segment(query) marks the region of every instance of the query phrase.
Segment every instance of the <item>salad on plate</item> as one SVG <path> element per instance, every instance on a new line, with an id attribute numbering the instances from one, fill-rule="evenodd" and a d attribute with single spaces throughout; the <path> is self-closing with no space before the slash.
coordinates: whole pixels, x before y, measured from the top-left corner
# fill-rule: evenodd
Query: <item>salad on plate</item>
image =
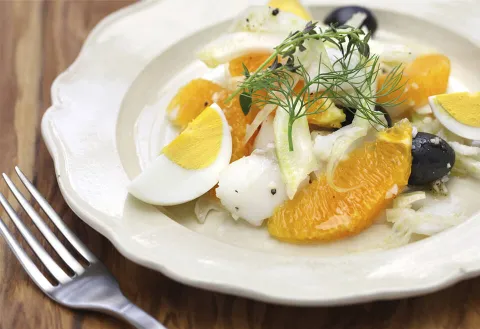
<path id="1" fill-rule="evenodd" d="M 198 50 L 196 55 L 210 70 L 207 75 L 195 78 L 181 88 L 164 111 L 170 123 L 179 133 L 129 186 L 129 194 L 149 204 L 165 206 L 179 205 L 195 200 L 195 213 L 199 222 L 204 223 L 212 211 L 227 212 L 231 218 L 268 231 L 273 238 L 288 243 L 323 243 L 347 238 L 361 233 L 380 220 L 390 225 L 389 245 L 398 246 L 437 233 L 461 223 L 467 218 L 449 189 L 450 182 L 460 175 L 471 180 L 480 179 L 480 93 L 449 92 L 451 61 L 446 55 L 419 45 L 384 42 L 376 38 L 378 22 L 371 10 L 356 6 L 340 7 L 329 13 L 323 21 L 314 20 L 309 11 L 296 0 L 272 0 L 264 6 L 252 6 L 237 16 L 227 32 Z"/>

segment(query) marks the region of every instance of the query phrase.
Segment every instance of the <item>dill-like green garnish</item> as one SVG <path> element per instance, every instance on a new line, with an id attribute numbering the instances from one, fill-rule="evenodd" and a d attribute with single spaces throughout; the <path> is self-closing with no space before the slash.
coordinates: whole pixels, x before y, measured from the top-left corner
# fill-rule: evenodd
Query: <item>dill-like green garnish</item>
<path id="1" fill-rule="evenodd" d="M 347 108 L 356 109 L 357 115 L 367 120 L 373 124 L 385 125 L 381 118 L 383 114 L 374 110 L 376 105 L 387 107 L 397 105 L 398 98 L 388 102 L 381 103 L 377 102 L 377 98 L 385 96 L 403 88 L 401 65 L 390 71 L 381 87 L 377 90 L 371 90 L 380 71 L 380 64 L 378 55 L 371 55 L 368 43 L 370 35 L 366 35 L 362 30 L 347 26 L 337 27 L 332 26 L 323 32 L 315 23 L 309 22 L 303 30 L 292 33 L 277 47 L 273 53 L 253 74 L 244 66 L 245 79 L 234 93 L 226 100 L 228 101 L 240 94 L 240 102 L 243 112 L 247 115 L 253 104 L 264 106 L 268 104 L 276 105 L 289 113 L 288 139 L 290 152 L 293 150 L 292 130 L 293 124 L 296 120 L 304 116 L 320 113 L 329 109 L 319 105 L 328 99 Z M 340 50 L 342 55 L 333 63 L 320 59 L 315 76 L 311 76 L 299 59 L 293 55 L 307 50 L 303 43 L 313 39 L 332 44 Z M 303 88 L 298 92 L 293 91 L 300 80 L 304 82 Z M 358 63 L 352 66 L 353 55 L 356 54 Z M 329 70 L 322 69 L 322 65 L 328 66 Z M 320 56 L 326 56 L 325 52 Z"/>

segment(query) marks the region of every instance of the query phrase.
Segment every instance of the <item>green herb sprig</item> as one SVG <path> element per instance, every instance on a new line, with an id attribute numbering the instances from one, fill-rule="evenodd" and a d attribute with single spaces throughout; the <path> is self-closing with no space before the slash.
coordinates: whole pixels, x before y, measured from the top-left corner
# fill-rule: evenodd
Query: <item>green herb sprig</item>
<path id="1" fill-rule="evenodd" d="M 378 55 L 370 56 L 370 49 L 368 43 L 370 35 L 366 35 L 362 30 L 346 26 L 337 27 L 332 26 L 324 31 L 317 27 L 316 23 L 309 22 L 302 31 L 291 33 L 280 45 L 276 47 L 272 55 L 253 73 L 243 66 L 245 79 L 234 93 L 229 96 L 228 101 L 240 94 L 240 102 L 243 113 L 248 114 L 252 105 L 264 106 L 268 104 L 274 104 L 289 113 L 288 133 L 289 149 L 293 150 L 292 128 L 295 121 L 302 117 L 327 111 L 329 107 L 317 106 L 328 99 L 347 108 L 356 109 L 357 115 L 367 120 L 373 124 L 385 125 L 382 119 L 383 114 L 374 110 L 375 106 L 379 105 L 385 107 L 398 105 L 398 98 L 388 102 L 381 103 L 377 102 L 377 98 L 385 96 L 403 88 L 401 66 L 397 66 L 390 71 L 381 88 L 372 91 L 372 87 L 381 69 Z M 341 51 L 342 56 L 333 63 L 329 63 L 335 70 L 321 70 L 322 58 L 320 59 L 316 76 L 311 76 L 295 54 L 307 50 L 303 43 L 310 39 L 319 40 L 333 45 Z M 352 67 L 353 54 L 361 54 L 357 64 Z M 304 85 L 300 91 L 294 91 L 299 80 L 303 80 Z"/>

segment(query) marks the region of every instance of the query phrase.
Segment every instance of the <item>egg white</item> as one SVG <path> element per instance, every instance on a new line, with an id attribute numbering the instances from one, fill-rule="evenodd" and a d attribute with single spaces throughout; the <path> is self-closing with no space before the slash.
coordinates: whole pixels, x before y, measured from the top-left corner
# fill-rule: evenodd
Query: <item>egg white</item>
<path id="1" fill-rule="evenodd" d="M 197 57 L 201 60 L 208 66 L 212 68 L 230 61 L 236 58 L 247 54 L 256 53 L 272 53 L 274 48 L 283 42 L 291 31 L 302 30 L 305 26 L 307 21 L 293 14 L 281 10 L 276 16 L 271 13 L 273 9 L 267 6 L 251 6 L 237 17 L 228 30 L 228 32 L 204 46 L 201 50 L 197 52 Z"/>
<path id="2" fill-rule="evenodd" d="M 282 43 L 285 38 L 285 34 L 273 33 L 234 32 L 236 33 L 227 34 L 223 35 L 209 43 L 197 52 L 197 57 L 205 63 L 208 67 L 213 68 L 219 65 L 224 64 L 234 59 L 250 53 L 273 53 L 273 48 Z"/>
<path id="3" fill-rule="evenodd" d="M 439 104 L 435 101 L 436 97 L 432 95 L 429 99 L 429 103 L 432 110 L 435 116 L 439 121 L 442 125 L 450 131 L 461 137 L 466 138 L 472 140 L 480 140 L 480 128 L 466 125 L 458 121 L 452 116 Z"/>
<path id="4" fill-rule="evenodd" d="M 275 15 L 272 14 L 273 8 L 263 5 L 261 6 L 251 6 L 238 16 L 231 26 L 228 32 L 255 32 L 278 33 L 283 33 L 285 37 L 292 31 L 301 30 L 304 28 L 308 21 L 301 18 L 291 13 L 281 10 Z"/>
<path id="5" fill-rule="evenodd" d="M 229 165 L 232 152 L 232 141 L 230 129 L 227 121 L 223 112 L 217 104 L 210 105 L 220 114 L 223 123 L 222 140 L 219 153 L 216 159 L 209 167 L 196 170 L 186 169 L 180 166 L 169 159 L 163 154 L 159 156 L 138 176 L 134 179 L 128 187 L 128 192 L 140 200 L 150 204 L 166 206 L 182 204 L 195 199 L 206 193 L 218 183 L 220 172 Z"/>

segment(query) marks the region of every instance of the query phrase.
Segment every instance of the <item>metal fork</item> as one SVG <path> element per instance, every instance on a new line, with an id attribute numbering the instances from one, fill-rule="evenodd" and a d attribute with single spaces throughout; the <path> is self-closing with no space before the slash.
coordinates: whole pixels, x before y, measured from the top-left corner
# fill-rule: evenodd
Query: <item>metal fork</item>
<path id="1" fill-rule="evenodd" d="M 88 262 L 88 266 L 82 266 L 78 260 L 70 253 L 48 227 L 40 216 L 29 203 L 5 173 L 3 177 L 12 193 L 46 239 L 57 253 L 72 271 L 74 275 L 70 276 L 58 265 L 34 237 L 8 202 L 4 195 L 0 193 L 0 202 L 3 207 L 33 251 L 58 283 L 52 284 L 39 270 L 12 235 L 1 218 L 0 221 L 0 231 L 19 261 L 30 277 L 45 294 L 60 304 L 71 308 L 93 310 L 114 316 L 129 323 L 139 329 L 167 329 L 149 315 L 135 305 L 123 295 L 116 280 L 105 267 L 68 228 L 54 210 L 17 166 L 15 170 L 24 185 L 38 203 L 45 213 L 78 253 Z"/>

